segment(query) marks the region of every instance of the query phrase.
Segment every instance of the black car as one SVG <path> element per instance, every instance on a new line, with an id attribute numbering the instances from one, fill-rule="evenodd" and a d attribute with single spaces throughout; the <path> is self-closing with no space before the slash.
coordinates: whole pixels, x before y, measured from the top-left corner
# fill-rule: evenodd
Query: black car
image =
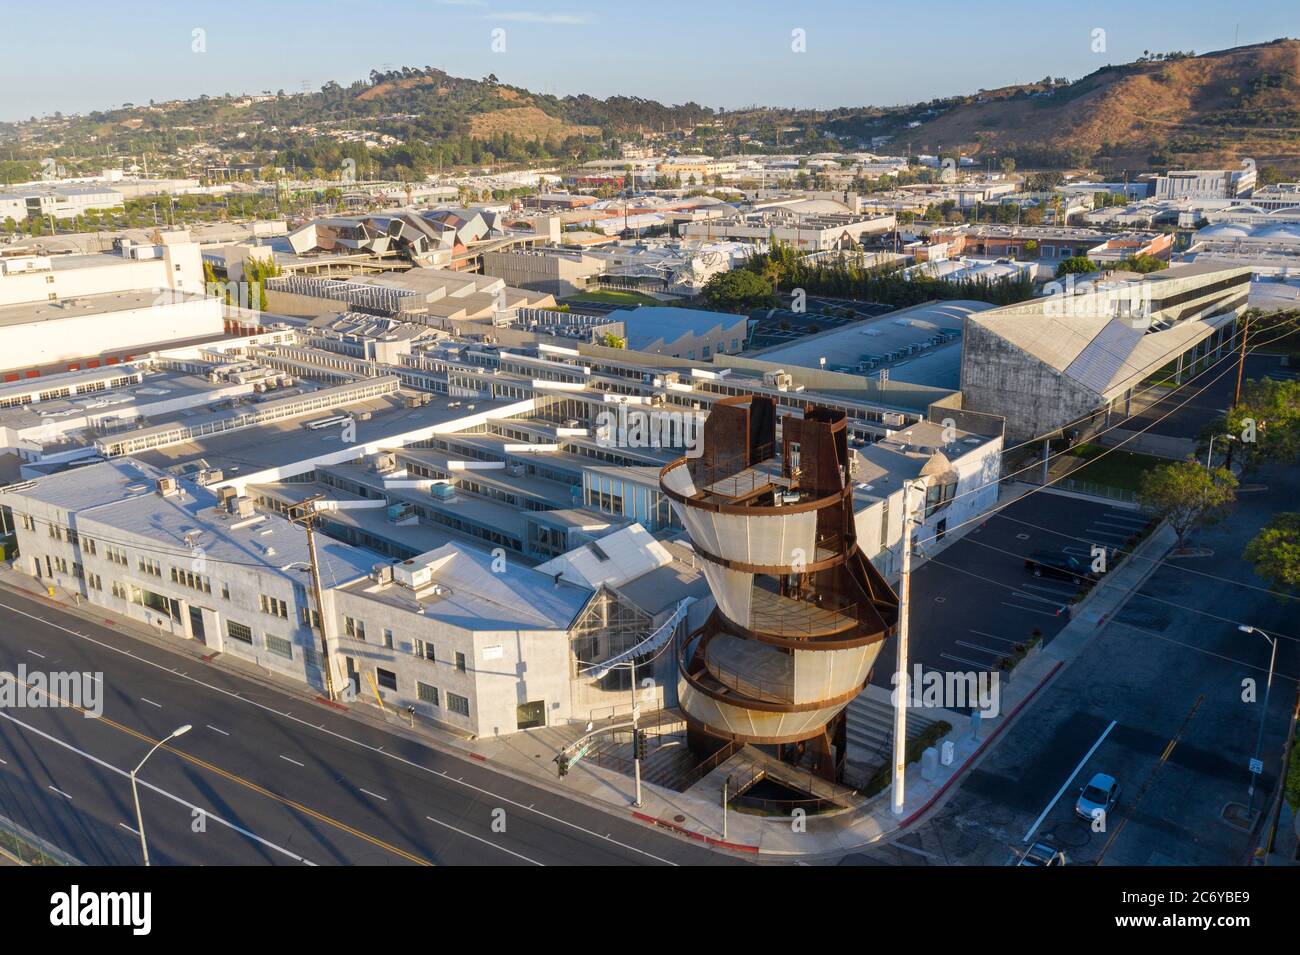
<path id="1" fill-rule="evenodd" d="M 1079 583 L 1095 579 L 1089 565 L 1077 558 L 1063 552 L 1037 551 L 1025 559 L 1024 566 L 1037 577 L 1047 576 Z"/>

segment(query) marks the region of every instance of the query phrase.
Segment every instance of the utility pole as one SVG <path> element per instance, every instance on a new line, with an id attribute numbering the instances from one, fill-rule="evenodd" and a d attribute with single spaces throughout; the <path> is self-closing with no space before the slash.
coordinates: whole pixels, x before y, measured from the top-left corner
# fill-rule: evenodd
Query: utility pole
<path id="1" fill-rule="evenodd" d="M 637 690 L 635 655 L 630 660 L 630 668 L 632 695 L 633 700 L 632 707 L 633 745 L 635 786 L 635 798 L 634 805 L 637 809 L 643 806 L 642 794 L 641 769 L 641 742 L 638 728 L 640 707 Z"/>
<path id="2" fill-rule="evenodd" d="M 903 484 L 902 543 L 902 562 L 899 592 L 899 614 L 897 628 L 894 738 L 893 753 L 894 758 L 892 811 L 896 816 L 904 812 L 906 755 L 906 717 L 911 693 L 907 670 L 908 662 L 908 619 L 912 544 L 911 539 L 911 499 L 914 482 L 909 480 Z"/>
<path id="3" fill-rule="evenodd" d="M 1243 314 L 1242 318 L 1243 324 L 1239 346 L 1239 356 L 1233 405 L 1233 409 L 1240 403 L 1242 382 L 1246 349 L 1246 344 L 1249 330 L 1250 316 L 1248 308 Z"/>
<path id="4" fill-rule="evenodd" d="M 327 700 L 336 701 L 336 692 L 333 676 L 333 669 L 328 640 L 327 620 L 328 616 L 324 607 L 321 580 L 314 534 L 315 525 L 319 517 L 315 504 L 324 498 L 324 494 L 318 494 L 304 500 L 290 510 L 290 519 L 293 523 L 302 525 L 306 531 L 313 587 L 313 597 L 320 627 L 320 632 L 324 681 Z M 293 514 L 301 509 L 301 515 Z M 309 618 L 308 623 L 309 629 L 311 622 Z"/>

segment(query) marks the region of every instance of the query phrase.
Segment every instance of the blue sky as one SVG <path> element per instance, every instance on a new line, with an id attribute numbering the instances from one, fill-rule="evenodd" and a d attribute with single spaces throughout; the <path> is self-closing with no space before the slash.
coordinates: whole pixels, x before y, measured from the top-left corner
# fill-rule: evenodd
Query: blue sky
<path id="1" fill-rule="evenodd" d="M 217 4 L 141 0 L 129 5 L 67 0 L 54 4 L 10 4 L 4 13 L 5 31 L 12 39 L 0 61 L 0 119 L 15 119 L 196 95 L 318 88 L 330 78 L 346 84 L 375 68 L 430 65 L 477 79 L 494 72 L 502 81 L 544 92 L 636 95 L 672 103 L 694 100 L 711 107 L 757 104 L 811 107 L 909 102 L 1051 76 L 1079 77 L 1106 63 L 1130 61 L 1146 49 L 1207 51 L 1247 43 L 1300 34 L 1300 19 L 1289 0 L 1183 0 L 1175 5 L 1104 1 L 1064 6 L 1018 0 L 989 4 L 935 0 L 915 4 L 844 0 L 713 2 L 670 0 L 631 4 L 590 0 L 232 0 Z M 1106 52 L 1092 52 L 1094 29 L 1106 30 Z M 793 30 L 804 30 L 806 52 L 792 52 Z M 505 51 L 492 52 L 493 30 L 504 30 Z M 206 52 L 194 52 L 194 30 L 205 30 Z"/>

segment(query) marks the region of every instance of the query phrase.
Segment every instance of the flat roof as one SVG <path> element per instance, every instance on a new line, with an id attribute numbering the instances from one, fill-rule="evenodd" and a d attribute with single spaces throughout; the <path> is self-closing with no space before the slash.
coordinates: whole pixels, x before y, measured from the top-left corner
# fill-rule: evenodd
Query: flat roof
<path id="1" fill-rule="evenodd" d="M 150 307 L 160 303 L 160 293 L 156 290 L 140 290 L 90 295 L 80 295 L 56 301 L 42 301 L 0 306 L 0 327 L 64 320 Z M 161 300 L 162 304 L 206 301 L 205 297 L 168 290 Z"/>

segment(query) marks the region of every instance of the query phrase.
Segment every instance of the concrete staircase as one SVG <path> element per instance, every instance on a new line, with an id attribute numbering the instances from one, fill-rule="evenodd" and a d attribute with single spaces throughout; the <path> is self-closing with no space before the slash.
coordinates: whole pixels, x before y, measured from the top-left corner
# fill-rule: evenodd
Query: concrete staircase
<path id="1" fill-rule="evenodd" d="M 847 749 L 848 773 L 856 780 L 865 781 L 881 766 L 889 763 L 892 755 L 894 724 L 894 707 L 890 699 L 890 691 L 871 684 L 849 704 L 847 716 Z M 953 720 L 946 710 L 912 708 L 907 713 L 907 734 L 909 741 L 917 738 L 930 726 L 941 719 Z"/>

